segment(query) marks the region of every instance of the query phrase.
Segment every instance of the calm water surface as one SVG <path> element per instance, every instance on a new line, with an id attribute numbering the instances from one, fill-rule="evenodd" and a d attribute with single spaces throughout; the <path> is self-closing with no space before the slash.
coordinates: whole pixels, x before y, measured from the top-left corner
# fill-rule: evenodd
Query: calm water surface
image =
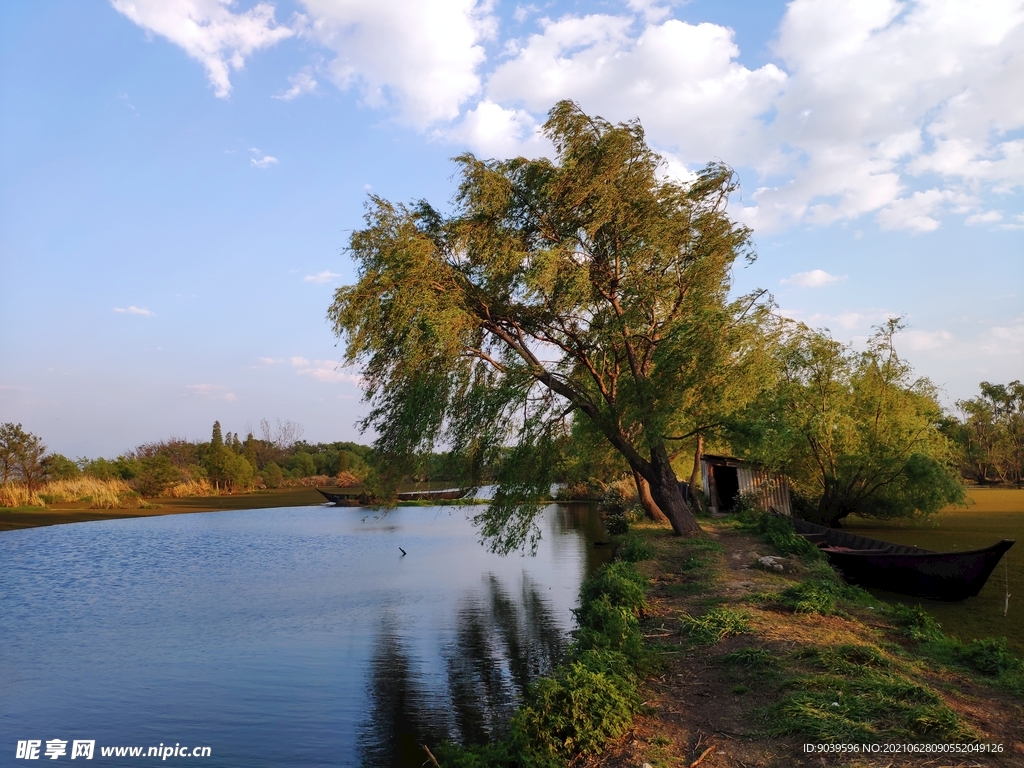
<path id="1" fill-rule="evenodd" d="M 921 524 L 859 520 L 853 519 L 848 527 L 851 532 L 901 544 L 910 544 L 937 551 L 961 551 L 986 547 L 1002 539 L 1016 539 L 1016 544 L 1007 552 L 979 595 L 957 603 L 922 600 L 878 591 L 877 595 L 889 601 L 920 604 L 940 621 L 946 631 L 965 640 L 988 636 L 1005 637 L 1018 653 L 1024 654 L 1024 491 L 975 491 L 976 505 L 972 508 L 946 511 Z M 1007 616 L 1003 616 L 1006 591 L 1011 594 Z"/>
<path id="2" fill-rule="evenodd" d="M 490 555 L 480 544 L 465 507 L 402 507 L 380 518 L 365 510 L 316 507 L 201 514 L 97 522 L 0 533 L 0 765 L 15 765 L 15 741 L 21 739 L 96 739 L 95 765 L 126 761 L 99 757 L 100 745 L 207 744 L 214 755 L 203 766 L 420 766 L 426 757 L 416 744 L 447 738 L 477 741 L 502 728 L 527 681 L 549 670 L 557 661 L 569 631 L 580 581 L 608 555 L 592 542 L 604 535 L 595 514 L 584 509 L 552 506 L 540 520 L 543 538 L 536 557 Z"/>

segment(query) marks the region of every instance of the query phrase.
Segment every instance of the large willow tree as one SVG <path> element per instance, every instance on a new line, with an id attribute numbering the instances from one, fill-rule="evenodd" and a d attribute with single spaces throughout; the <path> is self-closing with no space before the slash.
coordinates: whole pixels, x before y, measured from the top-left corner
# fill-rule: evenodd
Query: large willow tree
<path id="1" fill-rule="evenodd" d="M 397 471 L 407 458 L 441 443 L 462 454 L 469 479 L 480 465 L 499 466 L 494 501 L 476 520 L 494 549 L 508 550 L 535 539 L 537 502 L 548 495 L 559 452 L 572 418 L 587 419 L 645 483 L 677 535 L 692 535 L 701 530 L 681 494 L 666 442 L 688 393 L 700 385 L 722 355 L 713 353 L 750 301 L 729 304 L 730 270 L 737 257 L 753 258 L 749 230 L 728 218 L 726 204 L 737 183 L 729 167 L 711 163 L 686 184 L 661 176 L 662 158 L 647 146 L 639 121 L 615 125 L 586 115 L 571 101 L 554 106 L 544 127 L 558 159 L 483 161 L 467 153 L 457 158 L 461 179 L 452 214 L 446 215 L 424 202 L 406 207 L 372 196 L 364 228 L 352 234 L 350 250 L 358 266 L 359 282 L 338 290 L 328 316 L 346 346 L 346 361 L 360 365 L 371 410 L 361 426 L 377 432 L 376 449 Z"/>

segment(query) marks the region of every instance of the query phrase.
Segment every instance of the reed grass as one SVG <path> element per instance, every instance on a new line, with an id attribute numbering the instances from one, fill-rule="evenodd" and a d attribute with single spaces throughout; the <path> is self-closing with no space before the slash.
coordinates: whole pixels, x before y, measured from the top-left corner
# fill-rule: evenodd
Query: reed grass
<path id="1" fill-rule="evenodd" d="M 36 492 L 29 491 L 27 487 L 18 483 L 5 483 L 0 486 L 0 507 L 15 507 L 38 506 L 45 506 L 44 502 L 39 498 L 39 494 Z"/>
<path id="2" fill-rule="evenodd" d="M 0 506 L 7 507 L 34 506 L 42 507 L 53 504 L 72 502 L 88 503 L 90 508 L 97 509 L 137 508 L 140 504 L 138 494 L 124 481 L 119 479 L 101 480 L 87 476 L 77 478 L 51 481 L 46 483 L 37 491 L 31 491 L 21 483 L 10 483 L 0 486 Z"/>
<path id="3" fill-rule="evenodd" d="M 161 495 L 165 497 L 175 498 L 200 497 L 219 495 L 217 490 L 213 488 L 207 480 L 203 479 L 198 481 L 191 480 L 179 483 L 168 488 Z"/>

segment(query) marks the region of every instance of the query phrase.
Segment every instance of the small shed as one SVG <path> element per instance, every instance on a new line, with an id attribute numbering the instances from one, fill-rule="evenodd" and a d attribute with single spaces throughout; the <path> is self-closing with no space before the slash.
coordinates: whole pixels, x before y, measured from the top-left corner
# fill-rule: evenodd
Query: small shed
<path id="1" fill-rule="evenodd" d="M 770 507 L 785 515 L 792 515 L 787 479 L 782 475 L 772 475 L 757 463 L 732 457 L 709 455 L 703 455 L 701 460 L 702 486 L 709 500 L 712 514 L 722 514 L 731 510 L 740 494 L 749 493 L 756 494 L 761 508 L 767 511 Z"/>

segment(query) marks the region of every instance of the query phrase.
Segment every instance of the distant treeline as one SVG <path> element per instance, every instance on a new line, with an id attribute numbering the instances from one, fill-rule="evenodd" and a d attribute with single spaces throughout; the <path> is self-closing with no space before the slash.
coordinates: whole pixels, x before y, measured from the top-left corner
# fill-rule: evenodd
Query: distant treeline
<path id="1" fill-rule="evenodd" d="M 1010 483 L 1019 485 L 1024 483 L 1024 385 L 1018 379 L 1006 385 L 981 382 L 979 397 L 956 401 L 957 414 L 949 417 L 942 429 L 956 446 L 961 467 L 964 477 L 980 484 L 995 483 Z"/>
<path id="2" fill-rule="evenodd" d="M 263 488 L 316 484 L 346 486 L 360 484 L 375 474 L 374 468 L 379 460 L 369 446 L 347 441 L 313 444 L 302 440 L 303 426 L 292 421 L 278 422 L 275 429 L 264 419 L 260 425 L 260 436 L 222 430 L 219 420 L 213 424 L 210 441 L 198 442 L 174 437 L 141 445 L 114 458 L 80 458 L 73 460 L 58 453 L 48 453 L 41 439 L 18 424 L 0 424 L 0 485 L 22 485 L 29 491 L 38 491 L 55 482 L 89 478 L 101 481 L 121 481 L 143 497 L 202 495 L 210 492 L 231 493 Z M 399 481 L 445 480 L 454 475 L 451 470 L 453 458 L 446 453 L 425 454 Z"/>

